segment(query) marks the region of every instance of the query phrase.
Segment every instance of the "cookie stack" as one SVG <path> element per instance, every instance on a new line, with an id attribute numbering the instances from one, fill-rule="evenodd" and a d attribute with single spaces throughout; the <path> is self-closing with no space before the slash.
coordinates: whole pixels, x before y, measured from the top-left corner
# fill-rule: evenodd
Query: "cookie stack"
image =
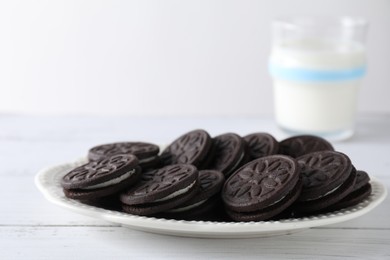
<path id="1" fill-rule="evenodd" d="M 334 150 L 333 146 L 323 138 L 307 135 L 295 136 L 278 142 L 271 134 L 259 132 L 241 136 L 234 133 L 226 133 L 211 137 L 209 133 L 201 129 L 196 129 L 180 136 L 173 141 L 161 152 L 156 144 L 141 142 L 124 142 L 99 145 L 90 149 L 88 153 L 89 162 L 72 170 L 64 176 L 61 183 L 66 197 L 113 209 L 109 205 L 98 202 L 106 201 L 120 206 L 119 210 L 131 214 L 185 220 L 232 221 L 258 221 L 303 216 L 332 211 L 355 205 L 364 200 L 372 193 L 368 173 L 356 169 L 347 155 Z"/>

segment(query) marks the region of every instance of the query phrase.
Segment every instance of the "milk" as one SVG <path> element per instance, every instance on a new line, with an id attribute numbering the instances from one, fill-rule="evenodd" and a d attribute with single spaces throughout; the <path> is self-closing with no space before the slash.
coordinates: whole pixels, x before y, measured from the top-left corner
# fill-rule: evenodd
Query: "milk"
<path id="1" fill-rule="evenodd" d="M 281 128 L 292 133 L 303 133 L 314 134 L 333 139 L 349 138 L 353 133 L 358 92 L 362 77 L 365 71 L 365 50 L 363 45 L 356 42 L 348 42 L 314 39 L 309 39 L 291 41 L 275 44 L 272 49 L 270 59 L 270 71 L 273 78 L 275 110 L 276 121 Z"/>

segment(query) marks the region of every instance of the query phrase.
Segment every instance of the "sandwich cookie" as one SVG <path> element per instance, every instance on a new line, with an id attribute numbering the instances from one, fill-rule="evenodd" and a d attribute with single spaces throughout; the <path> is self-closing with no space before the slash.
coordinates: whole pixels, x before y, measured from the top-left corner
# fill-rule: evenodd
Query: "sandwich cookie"
<path id="1" fill-rule="evenodd" d="M 278 215 L 291 205 L 299 196 L 302 185 L 300 178 L 300 168 L 296 160 L 288 156 L 282 155 L 272 155 L 257 159 L 248 163 L 240 168 L 232 175 L 226 181 L 222 190 L 222 199 L 225 205 L 226 211 L 230 218 L 236 221 L 257 221 L 266 220 Z"/>
<path id="2" fill-rule="evenodd" d="M 270 155 L 277 154 L 279 149 L 279 142 L 271 135 L 267 133 L 253 133 L 243 137 L 243 138 L 246 142 L 248 146 L 249 152 L 249 160 L 253 160 L 259 158 Z"/>
<path id="3" fill-rule="evenodd" d="M 324 209 L 334 204 L 342 199 L 352 191 L 356 181 L 356 171 L 347 155 L 334 151 L 321 151 L 308 154 L 297 158 L 297 160 L 301 168 L 301 175 L 303 182 L 303 186 L 301 194 L 297 201 L 296 208 L 299 212 L 310 213 Z"/>
<path id="4" fill-rule="evenodd" d="M 161 158 L 164 165 L 181 164 L 191 164 L 195 166 L 200 169 L 204 167 L 207 162 L 212 146 L 212 140 L 209 134 L 205 130 L 197 129 L 184 134 L 175 140 L 165 149 L 162 151 Z"/>
<path id="5" fill-rule="evenodd" d="M 178 164 L 176 165 L 171 165 L 148 172 L 150 173 L 145 174 L 142 181 L 120 195 L 120 199 L 122 203 L 122 210 L 128 213 L 138 215 L 153 215 L 157 213 L 166 211 L 186 202 L 194 196 L 198 191 L 199 186 L 198 175 L 198 171 L 195 166 L 187 164 Z"/>
<path id="6" fill-rule="evenodd" d="M 310 153 L 320 151 L 329 150 L 333 151 L 334 149 L 332 145 L 327 141 L 321 137 L 310 135 L 300 135 L 298 136 L 294 136 L 281 141 L 279 144 L 279 153 L 282 154 L 288 155 L 295 158 Z"/>
<path id="7" fill-rule="evenodd" d="M 139 166 L 137 157 L 133 155 L 115 155 L 101 160 L 100 160 L 87 163 L 72 170 L 62 178 L 61 183 L 65 196 L 69 198 L 81 200 L 92 200 L 98 198 L 105 197 L 123 190 L 134 184 L 139 179 L 141 170 Z"/>
<path id="8" fill-rule="evenodd" d="M 372 190 L 371 185 L 369 182 L 370 180 L 369 175 L 364 171 L 359 170 L 356 172 L 356 176 L 357 175 L 355 184 L 351 193 L 350 193 L 345 197 L 339 201 L 335 204 L 325 209 L 327 211 L 331 211 L 338 210 L 352 206 L 356 205 L 361 202 L 363 201 L 370 196 Z"/>
<path id="9" fill-rule="evenodd" d="M 214 159 L 208 167 L 210 169 L 216 170 L 221 172 L 227 177 L 232 174 L 235 170 L 248 161 L 248 157 L 247 146 L 246 142 L 238 135 L 233 133 L 226 133 L 213 138 L 213 144 L 215 151 Z"/>
<path id="10" fill-rule="evenodd" d="M 130 154 L 134 155 L 138 158 L 140 167 L 144 169 L 153 167 L 159 165 L 160 161 L 158 154 L 159 152 L 159 147 L 154 144 L 142 142 L 117 142 L 119 143 L 114 143 L 99 145 L 94 147 L 89 150 L 88 155 L 88 159 L 91 161 L 95 161 L 99 160 L 119 154 Z"/>
<path id="11" fill-rule="evenodd" d="M 220 192 L 225 180 L 224 176 L 221 172 L 213 170 L 203 170 L 199 172 L 199 177 L 200 187 L 198 192 L 193 198 L 186 202 L 173 209 L 167 211 L 165 216 L 169 218 L 192 220 L 203 220 L 207 219 L 208 220 L 212 219 L 217 216 L 218 212 L 217 211 L 221 209 Z"/>

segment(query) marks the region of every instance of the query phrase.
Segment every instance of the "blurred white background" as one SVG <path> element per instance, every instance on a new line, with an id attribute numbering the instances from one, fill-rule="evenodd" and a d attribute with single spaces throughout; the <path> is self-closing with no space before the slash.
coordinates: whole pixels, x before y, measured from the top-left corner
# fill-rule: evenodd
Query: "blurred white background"
<path id="1" fill-rule="evenodd" d="M 324 0 L 318 1 L 300 0 L 244 1 L 210 0 L 198 1 L 152 1 L 148 0 L 130 1 L 82 1 L 78 0 L 54 1 L 9 1 L 0 1 L 0 113 L 53 114 L 163 116 L 246 116 L 271 115 L 273 110 L 271 80 L 266 69 L 270 47 L 270 25 L 272 18 L 284 14 L 314 14 L 362 16 L 370 21 L 368 40 L 368 73 L 360 93 L 359 112 L 390 112 L 390 0 Z"/>

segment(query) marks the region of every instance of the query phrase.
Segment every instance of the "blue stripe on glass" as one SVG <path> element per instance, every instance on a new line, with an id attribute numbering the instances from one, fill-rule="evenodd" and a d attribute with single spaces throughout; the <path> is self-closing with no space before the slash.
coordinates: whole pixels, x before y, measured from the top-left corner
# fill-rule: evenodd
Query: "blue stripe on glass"
<path id="1" fill-rule="evenodd" d="M 270 74 L 275 77 L 288 80 L 305 81 L 338 81 L 358 79 L 363 77 L 366 72 L 366 67 L 364 66 L 359 67 L 351 69 L 329 70 L 315 70 L 299 68 L 291 68 L 279 66 L 270 62 L 269 67 Z"/>

